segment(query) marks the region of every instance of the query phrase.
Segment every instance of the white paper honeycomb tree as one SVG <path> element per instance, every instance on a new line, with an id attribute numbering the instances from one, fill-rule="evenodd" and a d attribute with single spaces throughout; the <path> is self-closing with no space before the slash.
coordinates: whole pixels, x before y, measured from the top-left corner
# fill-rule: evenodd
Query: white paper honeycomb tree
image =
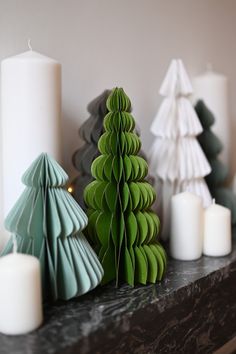
<path id="1" fill-rule="evenodd" d="M 150 151 L 150 168 L 152 173 L 156 178 L 156 188 L 160 202 L 159 208 L 159 215 L 162 215 L 162 238 L 167 241 L 169 234 L 170 217 L 169 219 L 171 196 L 183 191 L 189 191 L 201 197 L 203 201 L 203 206 L 206 207 L 211 204 L 211 197 L 204 178 L 211 170 L 210 166 L 196 138 L 202 131 L 202 127 L 189 98 L 192 93 L 192 87 L 190 81 L 183 65 L 182 60 L 172 60 L 159 92 L 164 99 L 156 116 L 151 126 L 151 131 L 155 139 Z"/>

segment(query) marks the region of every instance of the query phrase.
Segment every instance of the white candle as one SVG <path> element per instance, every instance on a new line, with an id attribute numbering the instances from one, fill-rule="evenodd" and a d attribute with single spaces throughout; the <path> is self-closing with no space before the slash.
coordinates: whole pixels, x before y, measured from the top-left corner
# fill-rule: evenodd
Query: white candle
<path id="1" fill-rule="evenodd" d="M 202 254 L 203 242 L 203 211 L 202 202 L 201 198 L 189 192 L 184 192 L 173 196 L 171 200 L 171 222 L 170 245 L 170 251 L 173 258 L 180 260 L 194 260 L 200 258 Z"/>
<path id="2" fill-rule="evenodd" d="M 23 187 L 21 180 L 21 176 L 33 160 L 42 152 L 46 152 L 53 156 L 57 161 L 61 162 L 61 67 L 59 63 L 52 59 L 30 50 L 22 54 L 3 60 L 1 66 L 1 100 L 2 126 L 3 160 L 3 196 L 4 216 L 5 218 L 22 191 Z"/>
<path id="3" fill-rule="evenodd" d="M 203 99 L 206 104 L 211 111 L 214 115 L 216 120 L 214 126 L 213 124 L 212 129 L 221 140 L 224 145 L 224 149 L 221 154 L 222 160 L 227 164 L 229 159 L 230 137 L 229 121 L 228 106 L 228 80 L 224 75 L 216 73 L 210 68 L 203 74 L 193 79 L 194 96 L 196 100 L 199 99 Z"/>
<path id="4" fill-rule="evenodd" d="M 42 307 L 41 282 L 40 271 L 40 265 L 38 259 L 32 256 L 15 253 L 0 258 L 0 282 L 1 286 L 0 295 L 0 332 L 9 335 L 20 335 L 34 330 L 40 326 L 43 320 Z"/>
<path id="5" fill-rule="evenodd" d="M 231 213 L 229 209 L 219 205 L 215 204 L 213 200 L 213 204 L 205 210 L 204 217 L 204 231 L 203 252 L 205 255 L 212 256 L 224 256 L 230 253 L 232 249 L 231 221 Z"/>

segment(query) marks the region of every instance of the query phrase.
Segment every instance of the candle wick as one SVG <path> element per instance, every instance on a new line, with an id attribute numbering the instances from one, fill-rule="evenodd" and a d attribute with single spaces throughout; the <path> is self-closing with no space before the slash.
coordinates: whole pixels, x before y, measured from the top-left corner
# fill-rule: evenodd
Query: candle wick
<path id="1" fill-rule="evenodd" d="M 12 237 L 13 239 L 13 253 L 17 253 L 17 241 L 16 236 L 14 233 Z"/>
<path id="2" fill-rule="evenodd" d="M 33 50 L 31 44 L 31 39 L 29 37 L 28 42 L 28 47 L 31 52 Z"/>
<path id="3" fill-rule="evenodd" d="M 212 199 L 212 204 L 215 204 L 215 198 Z"/>

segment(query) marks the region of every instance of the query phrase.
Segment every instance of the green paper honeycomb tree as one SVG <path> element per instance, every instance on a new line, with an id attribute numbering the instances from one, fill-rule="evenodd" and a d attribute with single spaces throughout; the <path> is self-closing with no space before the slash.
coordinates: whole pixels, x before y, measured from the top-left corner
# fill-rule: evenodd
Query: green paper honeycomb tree
<path id="1" fill-rule="evenodd" d="M 108 113 L 104 120 L 104 134 L 99 138 L 98 147 L 101 154 L 94 160 L 91 170 L 95 180 L 86 187 L 84 195 L 88 210 L 89 222 L 87 232 L 103 266 L 104 270 L 103 284 L 115 279 L 117 287 L 122 280 L 132 286 L 136 283 L 145 284 L 149 282 L 154 283 L 162 279 L 166 268 L 166 255 L 164 249 L 156 239 L 159 229 L 159 217 L 150 209 L 155 199 L 155 193 L 153 188 L 145 179 L 148 172 L 148 167 L 146 161 L 138 155 L 141 145 L 140 139 L 134 131 L 135 122 L 130 112 L 131 104 L 129 99 L 122 88 L 115 88 L 109 96 L 107 102 Z"/>
<path id="2" fill-rule="evenodd" d="M 204 130 L 198 137 L 199 142 L 208 160 L 212 170 L 210 174 L 205 177 L 206 182 L 210 191 L 212 195 L 215 199 L 217 203 L 226 207 L 231 210 L 231 216 L 232 224 L 236 224 L 236 195 L 228 188 L 224 187 L 228 174 L 228 168 L 222 163 L 218 157 L 222 150 L 223 146 L 221 142 L 215 134 L 211 130 L 212 125 L 214 124 L 215 120 L 214 116 L 202 100 L 199 100 L 195 107 L 196 112 L 202 125 Z"/>

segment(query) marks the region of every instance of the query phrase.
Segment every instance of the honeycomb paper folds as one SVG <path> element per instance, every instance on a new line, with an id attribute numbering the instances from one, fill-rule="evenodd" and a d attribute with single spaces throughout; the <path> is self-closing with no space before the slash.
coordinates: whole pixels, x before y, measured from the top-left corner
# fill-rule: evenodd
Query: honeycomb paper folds
<path id="1" fill-rule="evenodd" d="M 72 193 L 74 197 L 84 210 L 86 209 L 84 204 L 83 193 L 85 187 L 92 181 L 91 168 L 92 163 L 95 158 L 99 155 L 99 151 L 97 145 L 99 139 L 103 132 L 103 119 L 107 112 L 106 103 L 110 90 L 105 90 L 104 92 L 92 101 L 89 104 L 87 108 L 90 116 L 81 126 L 79 130 L 79 134 L 84 143 L 73 155 L 72 160 L 74 166 L 78 172 L 78 176 L 72 181 L 71 185 L 72 189 Z"/>
<path id="2" fill-rule="evenodd" d="M 150 150 L 150 166 L 151 172 L 156 178 L 156 189 L 160 194 L 159 212 L 161 216 L 163 227 L 161 233 L 162 238 L 166 240 L 169 236 L 170 212 L 169 206 L 172 195 L 187 190 L 201 197 L 205 208 L 211 204 L 211 197 L 206 183 L 204 177 L 210 173 L 211 168 L 197 139 L 196 138 L 203 130 L 197 115 L 189 100 L 189 95 L 192 94 L 192 87 L 182 61 L 178 60 L 172 60 L 166 76 L 161 86 L 160 93 L 164 98 L 159 110 L 153 121 L 150 129 L 155 138 L 154 142 Z"/>
<path id="3" fill-rule="evenodd" d="M 100 137 L 98 145 L 100 156 L 95 159 L 92 165 L 92 174 L 95 180 L 88 185 L 85 190 L 85 201 L 88 207 L 89 222 L 88 233 L 90 239 L 96 250 L 104 269 L 103 284 L 115 279 L 117 285 L 124 280 L 132 286 L 136 283 L 142 283 L 155 282 L 162 279 L 166 266 L 166 258 L 164 249 L 156 239 L 159 229 L 159 220 L 156 214 L 150 209 L 155 199 L 155 193 L 152 186 L 146 180 L 148 169 L 146 161 L 138 155 L 141 147 L 140 139 L 135 132 L 135 122 L 130 112 L 131 102 L 122 89 L 116 88 L 111 93 L 107 102 L 108 113 L 104 120 L 104 134 Z"/>

